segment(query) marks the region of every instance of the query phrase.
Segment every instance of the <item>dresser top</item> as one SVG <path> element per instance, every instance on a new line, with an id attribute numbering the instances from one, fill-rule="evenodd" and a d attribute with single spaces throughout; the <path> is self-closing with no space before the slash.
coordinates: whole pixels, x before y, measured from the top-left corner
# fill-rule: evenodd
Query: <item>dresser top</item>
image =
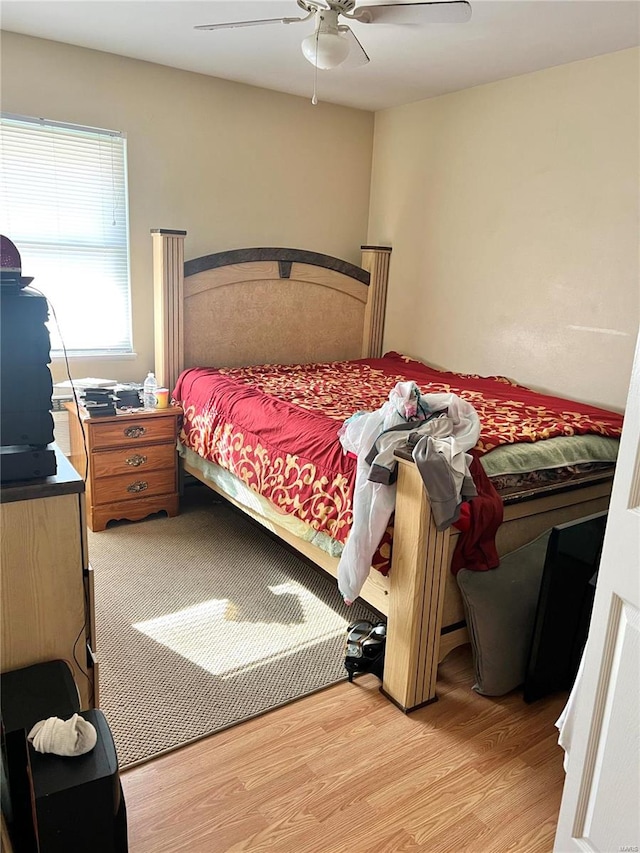
<path id="1" fill-rule="evenodd" d="M 0 485 L 0 503 L 5 503 L 71 494 L 79 494 L 84 492 L 85 486 L 83 478 L 78 474 L 62 451 L 54 443 L 53 448 L 56 454 L 57 474 L 46 478 L 5 483 Z"/>

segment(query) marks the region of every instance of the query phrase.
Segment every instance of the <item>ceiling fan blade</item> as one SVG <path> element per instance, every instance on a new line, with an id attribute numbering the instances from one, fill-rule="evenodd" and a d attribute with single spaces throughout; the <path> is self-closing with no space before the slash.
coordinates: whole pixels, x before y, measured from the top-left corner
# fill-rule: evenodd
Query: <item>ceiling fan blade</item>
<path id="1" fill-rule="evenodd" d="M 346 59 L 340 64 L 339 68 L 347 68 L 358 67 L 364 65 L 370 61 L 370 59 L 362 45 L 353 32 L 347 25 L 339 25 L 338 29 L 340 33 L 344 33 L 349 43 L 349 53 Z"/>
<path id="2" fill-rule="evenodd" d="M 357 7 L 349 17 L 362 23 L 424 24 L 441 23 L 460 23 L 468 21 L 471 16 L 471 5 L 465 0 L 451 0 L 443 2 L 422 2 L 389 4 Z"/>
<path id="3" fill-rule="evenodd" d="M 262 19 L 246 21 L 228 22 L 214 24 L 194 26 L 195 30 L 212 30 L 230 28 L 246 27 L 259 25 L 263 25 L 275 23 L 280 23 L 287 24 L 305 21 L 309 19 L 313 13 L 303 17 L 296 17 L 278 18 Z"/>

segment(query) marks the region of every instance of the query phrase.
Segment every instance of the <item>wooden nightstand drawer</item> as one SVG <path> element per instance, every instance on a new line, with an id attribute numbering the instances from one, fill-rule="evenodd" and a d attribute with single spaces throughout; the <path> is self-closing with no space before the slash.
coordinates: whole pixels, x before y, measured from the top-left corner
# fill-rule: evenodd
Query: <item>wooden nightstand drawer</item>
<path id="1" fill-rule="evenodd" d="M 122 475 L 144 479 L 145 472 L 160 469 L 174 469 L 176 449 L 174 442 L 165 444 L 133 446 L 110 451 L 101 451 L 92 455 L 92 461 L 93 467 L 92 474 L 95 479 L 111 476 Z"/>
<path id="2" fill-rule="evenodd" d="M 99 423 L 94 420 L 91 424 L 91 449 L 95 450 L 112 447 L 133 446 L 139 444 L 147 444 L 151 442 L 173 441 L 176 434 L 176 421 L 174 416 L 157 416 L 138 419 L 129 415 L 103 423 Z"/>
<path id="3" fill-rule="evenodd" d="M 93 503 L 99 505 L 108 503 L 176 492 L 176 475 L 175 466 L 169 469 L 145 472 L 132 472 L 128 474 L 98 479 L 93 484 Z"/>

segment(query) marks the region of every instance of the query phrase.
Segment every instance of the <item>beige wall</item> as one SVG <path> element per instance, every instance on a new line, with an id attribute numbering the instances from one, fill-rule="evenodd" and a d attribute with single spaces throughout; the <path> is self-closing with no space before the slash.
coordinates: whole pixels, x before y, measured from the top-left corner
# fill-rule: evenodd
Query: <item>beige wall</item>
<path id="1" fill-rule="evenodd" d="M 360 242 L 393 245 L 385 345 L 460 371 L 504 373 L 535 387 L 617 408 L 624 406 L 639 315 L 638 253 L 639 51 L 624 51 L 377 113 L 368 231 L 366 235 L 373 129 L 373 114 L 281 94 L 107 54 L 8 33 L 2 33 L 2 110 L 123 130 L 128 140 L 134 360 L 74 360 L 72 374 L 142 380 L 153 360 L 151 227 L 187 229 L 186 257 L 243 246 L 286 245 L 328 253 L 358 263 Z M 64 378 L 63 365 L 53 364 L 54 379 Z"/>
<path id="2" fill-rule="evenodd" d="M 135 360 L 73 360 L 71 374 L 141 381 L 153 362 L 153 314 L 150 228 L 187 229 L 185 256 L 191 258 L 216 251 L 253 246 L 286 246 L 318 251 L 360 263 L 360 246 L 366 239 L 373 130 L 373 114 L 291 96 L 99 52 L 9 33 L 2 33 L 2 107 L 3 111 L 125 131 L 128 145 L 132 302 Z M 56 382 L 65 377 L 62 363 L 51 366 Z"/>
<path id="3" fill-rule="evenodd" d="M 393 245 L 385 345 L 457 371 L 506 374 L 525 384 L 573 398 L 621 409 L 625 403 L 639 317 L 639 50 L 633 49 L 566 65 L 378 113 L 376 117 L 369 242 Z"/>

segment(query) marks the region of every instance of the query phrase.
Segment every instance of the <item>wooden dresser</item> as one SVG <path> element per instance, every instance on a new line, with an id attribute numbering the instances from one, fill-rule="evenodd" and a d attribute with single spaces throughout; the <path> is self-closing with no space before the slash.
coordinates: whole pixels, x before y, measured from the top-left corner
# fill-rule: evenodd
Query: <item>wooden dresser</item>
<path id="1" fill-rule="evenodd" d="M 75 403 L 65 403 L 69 413 L 69 427 L 71 446 L 71 461 L 78 472 L 86 481 L 87 505 L 87 524 L 92 531 L 103 531 L 109 521 L 121 519 L 140 520 L 152 513 L 166 511 L 169 516 L 178 515 L 179 508 L 176 439 L 181 409 L 175 407 L 131 413 L 121 413 L 111 417 L 89 418 L 81 412 L 80 418 Z"/>
<path id="2" fill-rule="evenodd" d="M 82 710 L 98 706 L 98 686 L 95 638 L 93 573 L 88 561 L 86 536 L 84 483 L 62 453 L 56 447 L 57 475 L 45 479 L 5 484 L 0 488 L 2 590 L 1 667 L 2 672 L 61 658 L 70 665 L 79 690 Z"/>

